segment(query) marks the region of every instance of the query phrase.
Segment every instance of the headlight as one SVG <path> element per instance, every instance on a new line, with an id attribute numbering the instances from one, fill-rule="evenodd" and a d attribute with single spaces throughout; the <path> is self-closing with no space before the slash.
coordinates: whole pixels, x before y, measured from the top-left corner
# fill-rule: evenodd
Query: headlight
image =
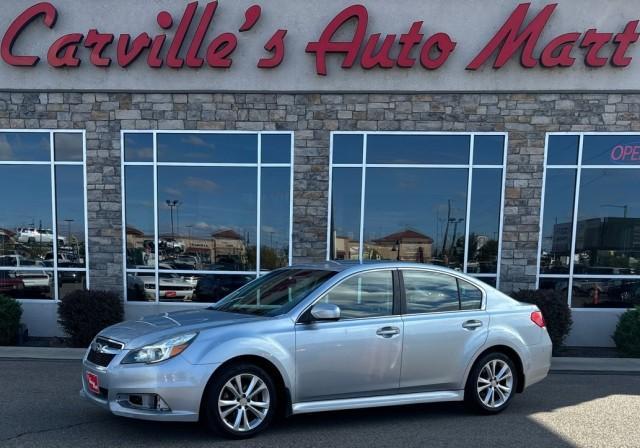
<path id="1" fill-rule="evenodd" d="M 154 344 L 132 351 L 122 360 L 122 364 L 144 363 L 148 364 L 160 362 L 175 357 L 184 351 L 196 337 L 198 333 L 190 333 L 164 340 Z"/>

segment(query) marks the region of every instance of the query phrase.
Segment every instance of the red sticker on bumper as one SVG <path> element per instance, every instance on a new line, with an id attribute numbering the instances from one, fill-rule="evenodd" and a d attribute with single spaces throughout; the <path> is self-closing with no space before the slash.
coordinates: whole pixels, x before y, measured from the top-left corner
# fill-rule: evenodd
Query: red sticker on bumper
<path id="1" fill-rule="evenodd" d="M 100 390 L 98 377 L 94 373 L 88 372 L 86 372 L 86 378 L 88 387 L 90 391 L 94 393 L 99 395 L 101 392 Z"/>

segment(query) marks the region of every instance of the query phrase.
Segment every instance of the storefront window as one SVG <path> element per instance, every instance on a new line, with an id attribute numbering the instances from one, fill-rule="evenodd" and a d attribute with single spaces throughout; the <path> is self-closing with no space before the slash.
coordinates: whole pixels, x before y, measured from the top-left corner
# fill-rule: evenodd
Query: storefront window
<path id="1" fill-rule="evenodd" d="M 4 203 L 0 213 L 0 293 L 21 299 L 58 300 L 73 290 L 87 287 L 88 280 L 86 254 L 84 139 L 84 131 L 22 131 L 8 130 L 0 132 L 0 189 L 4 194 Z"/>
<path id="2" fill-rule="evenodd" d="M 394 260 L 442 265 L 474 275 L 494 285 L 499 275 L 499 264 L 504 168 L 506 157 L 506 135 L 497 133 L 473 134 L 339 133 L 332 134 L 332 170 L 328 260 Z"/>
<path id="3" fill-rule="evenodd" d="M 560 284 L 573 308 L 625 308 L 640 304 L 640 290 L 636 291 L 640 278 L 640 200 L 634 192 L 640 187 L 640 135 L 618 134 L 550 135 L 548 141 L 540 259 L 539 282 L 542 289 L 557 289 Z"/>
<path id="4" fill-rule="evenodd" d="M 215 302 L 252 280 L 258 275 L 291 264 L 291 216 L 292 134 L 285 132 L 143 132 L 123 131 L 124 213 L 127 297 L 128 301 L 193 302 Z"/>

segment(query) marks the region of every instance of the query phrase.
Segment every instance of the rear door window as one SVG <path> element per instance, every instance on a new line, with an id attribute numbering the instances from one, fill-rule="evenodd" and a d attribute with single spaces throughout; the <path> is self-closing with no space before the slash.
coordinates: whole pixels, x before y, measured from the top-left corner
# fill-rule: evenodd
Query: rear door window
<path id="1" fill-rule="evenodd" d="M 430 313 L 453 311 L 458 311 L 460 308 L 457 282 L 455 277 L 445 274 L 435 272 L 403 270 L 402 272 L 404 283 L 404 287 L 406 300 L 407 314 Z"/>

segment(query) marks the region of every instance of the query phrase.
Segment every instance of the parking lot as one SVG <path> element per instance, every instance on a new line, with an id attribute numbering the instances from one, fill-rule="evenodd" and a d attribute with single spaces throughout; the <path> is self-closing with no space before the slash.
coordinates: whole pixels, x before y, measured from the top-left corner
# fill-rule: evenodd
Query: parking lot
<path id="1" fill-rule="evenodd" d="M 517 396 L 511 407 L 500 416 L 488 417 L 468 414 L 461 404 L 424 405 L 296 416 L 278 424 L 268 432 L 252 440 L 232 442 L 215 437 L 198 424 L 165 424 L 129 420 L 116 417 L 78 398 L 80 365 L 79 361 L 60 361 L 0 360 L 0 407 L 2 411 L 0 422 L 0 446 L 13 447 L 166 447 L 170 446 L 193 447 L 230 446 L 257 447 L 305 447 L 309 446 L 346 447 L 398 446 L 413 447 L 491 446 L 496 447 L 530 446 L 541 447 L 640 447 L 640 426 L 638 422 L 640 407 L 640 375 L 621 375 L 553 374 L 542 383 L 532 387 L 525 394 Z"/>

